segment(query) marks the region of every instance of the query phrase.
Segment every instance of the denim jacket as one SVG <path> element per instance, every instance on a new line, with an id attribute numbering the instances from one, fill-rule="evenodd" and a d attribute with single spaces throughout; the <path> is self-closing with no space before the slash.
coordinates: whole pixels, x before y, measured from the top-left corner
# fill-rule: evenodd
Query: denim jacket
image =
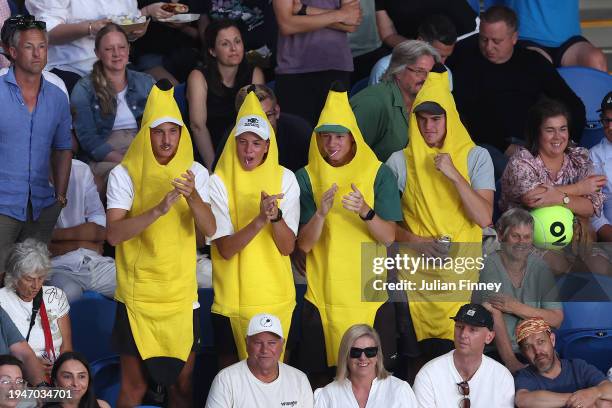
<path id="1" fill-rule="evenodd" d="M 91 76 L 89 75 L 80 79 L 75 86 L 71 95 L 71 106 L 75 115 L 74 124 L 76 135 L 83 151 L 92 159 L 96 161 L 102 161 L 113 148 L 106 142 L 112 130 L 115 119 L 115 114 L 106 115 L 102 114 L 100 105 L 95 93 Z M 149 93 L 154 83 L 154 79 L 150 75 L 127 69 L 128 88 L 126 94 L 126 101 L 130 110 L 139 124 L 140 122 Z"/>

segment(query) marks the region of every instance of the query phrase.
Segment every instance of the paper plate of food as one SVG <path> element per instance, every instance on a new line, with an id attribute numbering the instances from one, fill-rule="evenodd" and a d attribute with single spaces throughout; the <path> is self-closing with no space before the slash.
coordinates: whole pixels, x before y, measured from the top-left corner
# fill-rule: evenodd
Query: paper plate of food
<path id="1" fill-rule="evenodd" d="M 157 20 L 161 22 L 178 23 L 189 23 L 198 20 L 200 16 L 200 14 L 177 14 L 173 16 L 168 18 L 162 19 Z"/>
<path id="2" fill-rule="evenodd" d="M 127 16 L 115 16 L 111 17 L 111 21 L 121 26 L 128 35 L 136 31 L 146 29 L 149 23 L 150 19 L 148 19 L 144 16 L 133 17 Z"/>

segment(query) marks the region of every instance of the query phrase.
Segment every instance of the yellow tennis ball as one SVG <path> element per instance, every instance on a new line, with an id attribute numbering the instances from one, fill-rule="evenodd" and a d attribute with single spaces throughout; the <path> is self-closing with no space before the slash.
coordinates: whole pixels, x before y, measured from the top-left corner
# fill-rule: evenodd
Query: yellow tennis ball
<path id="1" fill-rule="evenodd" d="M 574 216 L 571 210 L 562 206 L 557 205 L 553 206 L 540 208 L 530 211 L 534 221 L 534 226 L 533 241 L 535 246 L 542 249 L 561 249 L 571 242 L 573 235 L 573 224 Z"/>

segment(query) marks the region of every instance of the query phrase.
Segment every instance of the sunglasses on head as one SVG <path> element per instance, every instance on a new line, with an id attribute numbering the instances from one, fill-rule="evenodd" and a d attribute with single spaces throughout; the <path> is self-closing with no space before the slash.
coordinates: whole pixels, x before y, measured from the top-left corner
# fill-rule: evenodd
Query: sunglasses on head
<path id="1" fill-rule="evenodd" d="M 365 353 L 366 358 L 372 358 L 376 356 L 378 352 L 378 347 L 369 347 L 363 348 L 351 347 L 349 355 L 350 355 L 350 358 L 356 359 L 361 357 L 362 353 Z"/>
<path id="2" fill-rule="evenodd" d="M 469 385 L 467 381 L 463 381 L 459 383 L 457 383 L 457 384 L 459 392 L 463 397 L 459 402 L 459 408 L 470 408 L 471 404 L 469 397 L 470 390 Z"/>
<path id="3" fill-rule="evenodd" d="M 46 30 L 46 22 L 42 21 L 35 20 L 35 17 L 30 15 L 26 16 L 22 15 L 18 15 L 8 18 L 3 24 L 8 26 L 13 27 L 20 30 L 24 30 L 34 28 L 42 30 Z"/>

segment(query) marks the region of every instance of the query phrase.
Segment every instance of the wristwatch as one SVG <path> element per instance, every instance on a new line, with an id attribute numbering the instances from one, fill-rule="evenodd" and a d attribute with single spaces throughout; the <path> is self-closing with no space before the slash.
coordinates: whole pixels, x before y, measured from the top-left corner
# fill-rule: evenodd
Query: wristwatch
<path id="1" fill-rule="evenodd" d="M 56 198 L 57 202 L 61 205 L 62 208 L 65 208 L 67 204 L 67 199 L 64 195 L 60 194 L 56 194 Z"/>
<path id="2" fill-rule="evenodd" d="M 568 194 L 564 192 L 563 195 L 564 193 L 563 201 L 563 205 L 565 206 L 569 205 L 570 201 L 570 198 Z"/>
<path id="3" fill-rule="evenodd" d="M 375 211 L 372 209 L 370 209 L 366 215 L 367 216 L 363 217 L 359 214 L 360 218 L 365 221 L 369 221 L 373 219 L 375 215 Z"/>
<path id="4" fill-rule="evenodd" d="M 281 220 L 283 215 L 282 210 L 279 208 L 278 210 L 277 217 L 269 221 L 272 223 L 275 223 L 280 221 Z"/>

